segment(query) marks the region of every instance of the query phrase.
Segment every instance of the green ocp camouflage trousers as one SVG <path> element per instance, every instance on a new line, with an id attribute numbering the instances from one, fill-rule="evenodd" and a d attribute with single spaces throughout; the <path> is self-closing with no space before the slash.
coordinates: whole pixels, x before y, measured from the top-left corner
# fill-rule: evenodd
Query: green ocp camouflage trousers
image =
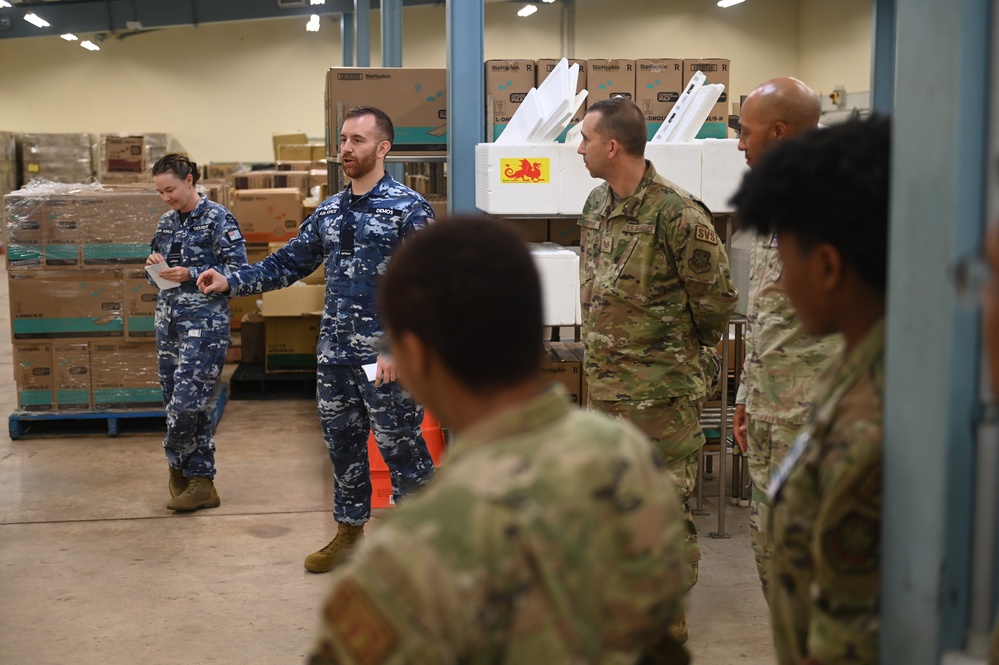
<path id="1" fill-rule="evenodd" d="M 747 425 L 747 452 L 749 469 L 753 484 L 751 496 L 750 513 L 751 544 L 765 597 L 768 596 L 769 580 L 769 563 L 771 556 L 768 530 L 769 526 L 769 510 L 770 506 L 766 491 L 771 477 L 789 450 L 800 429 L 800 425 L 781 424 L 765 422 L 754 419 L 750 414 Z"/>
<path id="2" fill-rule="evenodd" d="M 680 494 L 688 533 L 687 537 L 690 587 L 696 585 L 700 556 L 696 528 L 687 502 L 695 487 L 699 452 L 706 440 L 700 425 L 701 399 L 682 396 L 668 399 L 652 400 L 623 400 L 615 401 L 589 400 L 588 408 L 600 411 L 611 416 L 628 420 L 649 437 L 665 463 L 665 467 L 673 476 Z"/>

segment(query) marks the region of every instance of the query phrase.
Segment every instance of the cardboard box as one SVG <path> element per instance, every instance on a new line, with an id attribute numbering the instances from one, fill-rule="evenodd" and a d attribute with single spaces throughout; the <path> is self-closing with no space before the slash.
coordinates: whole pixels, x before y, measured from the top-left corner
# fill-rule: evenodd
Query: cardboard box
<path id="1" fill-rule="evenodd" d="M 158 288 L 149 283 L 145 269 L 125 270 L 123 287 L 124 293 L 124 315 L 125 337 L 131 341 L 146 341 L 155 339 L 155 314 L 158 298 Z"/>
<path id="2" fill-rule="evenodd" d="M 310 180 L 310 173 L 307 169 L 306 171 L 282 171 L 274 173 L 272 177 L 274 188 L 297 188 L 301 192 L 303 200 L 308 196 Z"/>
<path id="3" fill-rule="evenodd" d="M 740 186 L 746 173 L 749 169 L 743 153 L 738 150 L 738 139 L 705 139 L 702 143 L 702 154 L 701 199 L 713 213 L 735 212 L 730 200 Z"/>
<path id="4" fill-rule="evenodd" d="M 90 344 L 85 341 L 58 341 L 52 343 L 52 363 L 54 370 L 54 387 L 56 410 L 84 410 L 92 407 L 92 391 L 90 353 Z"/>
<path id="5" fill-rule="evenodd" d="M 566 389 L 570 402 L 577 406 L 581 404 L 581 362 L 562 342 L 544 342 L 544 353 L 541 365 L 541 373 L 549 383 L 561 383 Z"/>
<path id="6" fill-rule="evenodd" d="M 564 326 L 581 325 L 579 270 L 579 254 L 551 242 L 530 244 L 530 249 L 532 257 L 538 270 L 541 283 L 543 302 L 543 322 L 545 326 Z"/>
<path id="7" fill-rule="evenodd" d="M 232 298 L 229 300 L 230 314 L 230 330 L 242 330 L 242 324 L 243 318 L 249 314 L 259 314 L 259 306 L 260 296 L 256 295 L 247 296 Z"/>
<path id="8" fill-rule="evenodd" d="M 540 216 L 559 213 L 559 188 L 556 176 L 559 171 L 560 148 L 559 144 L 543 145 L 509 146 L 484 143 L 476 146 L 476 207 L 486 213 L 506 215 L 527 215 Z"/>
<path id="9" fill-rule="evenodd" d="M 251 172 L 235 174 L 232 178 L 235 189 L 240 190 L 269 189 L 273 187 L 273 171 L 251 171 Z"/>
<path id="10" fill-rule="evenodd" d="M 9 274 L 9 283 L 12 335 L 14 340 L 93 337 L 124 337 L 123 300 L 123 280 L 121 271 L 78 271 L 28 271 Z"/>
<path id="11" fill-rule="evenodd" d="M 123 341 L 93 341 L 91 345 L 91 364 L 93 407 L 98 410 L 129 408 L 163 409 L 163 397 L 158 376 L 158 360 L 154 343 L 127 343 Z"/>
<path id="12" fill-rule="evenodd" d="M 486 60 L 485 65 L 485 75 L 487 114 L 492 114 L 492 141 L 498 139 L 529 92 L 536 84 L 535 60 Z"/>
<path id="13" fill-rule="evenodd" d="M 586 379 L 586 373 L 582 370 L 582 365 L 585 359 L 585 347 L 583 342 L 571 341 L 573 342 L 565 342 L 566 348 L 575 355 L 581 364 L 580 379 L 581 386 L 580 395 L 580 406 L 584 408 L 588 405 L 588 385 Z"/>
<path id="14" fill-rule="evenodd" d="M 549 221 L 549 241 L 562 246 L 579 246 L 581 241 L 581 231 L 577 218 L 554 218 Z"/>
<path id="15" fill-rule="evenodd" d="M 247 166 L 238 162 L 212 162 L 203 166 L 203 180 L 226 180 L 247 168 Z"/>
<path id="16" fill-rule="evenodd" d="M 623 96 L 629 99 L 635 99 L 636 85 L 635 60 L 625 59 L 587 59 L 586 64 L 586 74 L 588 95 L 586 101 L 587 108 L 597 101 L 617 96 Z"/>
<path id="17" fill-rule="evenodd" d="M 276 160 L 280 159 L 279 154 L 280 150 L 280 146 L 287 144 L 306 144 L 308 140 L 307 134 L 300 132 L 295 132 L 293 133 L 276 133 L 272 134 L 273 151 Z"/>
<path id="18" fill-rule="evenodd" d="M 358 105 L 372 105 L 385 111 L 393 121 L 395 132 L 392 154 L 446 154 L 447 111 L 446 72 L 445 68 L 332 68 L 327 72 L 326 87 L 326 145 L 330 156 L 335 156 L 339 140 L 338 103 L 345 112 Z"/>
<path id="19" fill-rule="evenodd" d="M 105 136 L 105 161 L 104 168 L 105 172 L 118 172 L 141 173 L 145 170 L 145 136 Z"/>
<path id="20" fill-rule="evenodd" d="M 13 342 L 13 368 L 19 411 L 52 411 L 54 404 L 53 387 L 54 383 L 51 344 L 46 342 Z"/>
<path id="21" fill-rule="evenodd" d="M 288 161 L 311 161 L 312 157 L 312 147 L 306 143 L 300 144 L 283 144 L 278 146 L 277 155 L 277 160 Z"/>
<path id="22" fill-rule="evenodd" d="M 326 285 L 324 262 L 313 272 L 300 280 L 308 285 Z M 275 253 L 287 244 L 286 242 L 278 242 L 276 243 L 269 243 L 267 249 L 268 255 Z"/>
<path id="23" fill-rule="evenodd" d="M 636 82 L 635 100 L 645 116 L 648 127 L 648 140 L 652 138 L 676 103 L 683 89 L 683 60 L 679 59 L 659 58 L 657 59 L 638 59 L 635 66 Z"/>
<path id="24" fill-rule="evenodd" d="M 325 300 L 325 285 L 295 285 L 288 288 L 263 294 L 263 305 L 265 348 L 265 372 L 315 369 L 320 320 Z"/>
<path id="25" fill-rule="evenodd" d="M 549 220 L 544 218 L 512 218 L 508 219 L 500 218 L 498 221 L 518 235 L 523 242 L 528 243 L 543 243 L 549 241 L 548 228 Z"/>
<path id="26" fill-rule="evenodd" d="M 232 211 L 238 221 L 242 233 L 248 242 L 263 242 L 286 241 L 297 234 L 298 227 L 302 221 L 302 193 L 296 188 L 281 188 L 279 189 L 253 189 L 237 190 L 234 195 Z"/>
<path id="27" fill-rule="evenodd" d="M 85 238 L 85 220 L 94 212 L 77 197 L 72 195 L 55 195 L 46 197 L 43 221 L 44 265 L 48 268 L 59 268 L 78 267 L 82 264 L 80 248 Z"/>
<path id="28" fill-rule="evenodd" d="M 535 87 L 540 87 L 544 80 L 546 80 L 561 59 L 539 59 L 536 63 L 536 83 Z M 586 75 L 586 60 L 580 59 L 567 59 L 569 67 L 575 64 L 579 64 L 579 74 L 577 80 L 576 94 L 582 92 L 586 87 L 587 80 Z M 567 128 L 561 133 L 557 139 L 558 143 L 564 143 L 566 134 L 572 127 L 581 122 L 585 113 L 585 101 L 580 107 L 572 118 Z"/>
<path id="29" fill-rule="evenodd" d="M 276 161 L 276 171 L 308 171 L 312 169 L 313 162 L 309 160 L 296 160 L 292 161 L 284 160 Z"/>
<path id="30" fill-rule="evenodd" d="M 265 360 L 265 321 L 259 313 L 246 314 L 240 324 L 241 362 L 263 364 Z"/>
<path id="31" fill-rule="evenodd" d="M 723 139 L 728 137 L 728 133 L 730 78 L 730 59 L 707 58 L 703 59 L 683 59 L 683 79 L 682 84 L 686 86 L 693 74 L 700 70 L 706 75 L 706 84 L 723 84 L 725 89 L 695 138 L 714 138 Z"/>
<path id="32" fill-rule="evenodd" d="M 45 214 L 44 199 L 27 195 L 19 191 L 4 196 L 4 210 L 3 227 L 5 235 L 7 268 L 11 270 L 41 268 L 43 253 L 43 219 Z"/>
<path id="33" fill-rule="evenodd" d="M 96 193 L 92 195 L 79 195 L 79 205 L 83 213 L 80 223 L 84 226 L 81 253 L 83 267 L 124 266 L 143 267 L 151 249 L 149 244 L 161 216 L 170 210 L 155 190 L 148 189 L 119 189 L 112 193 Z"/>

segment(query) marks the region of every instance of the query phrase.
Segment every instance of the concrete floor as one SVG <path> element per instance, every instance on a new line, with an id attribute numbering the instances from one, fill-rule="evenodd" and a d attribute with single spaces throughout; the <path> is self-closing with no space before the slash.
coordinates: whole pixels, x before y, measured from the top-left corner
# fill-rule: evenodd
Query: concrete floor
<path id="1" fill-rule="evenodd" d="M 216 433 L 220 508 L 183 516 L 166 511 L 166 465 L 159 435 L 11 440 L 0 434 L 0 662 L 4 665 L 170 665 L 185 662 L 248 664 L 302 663 L 311 646 L 328 577 L 305 572 L 303 557 L 332 538 L 330 469 L 312 401 L 231 401 Z M 732 538 L 715 540 L 706 535 L 717 528 L 717 484 L 706 484 L 708 516 L 698 517 L 702 554 L 699 582 L 691 594 L 688 613 L 689 647 L 694 663 L 768 665 L 774 662 L 765 604 L 760 591 L 748 539 L 748 509 L 728 506 L 726 527 Z M 15 411 L 6 274 L 0 266 L 0 415 Z"/>

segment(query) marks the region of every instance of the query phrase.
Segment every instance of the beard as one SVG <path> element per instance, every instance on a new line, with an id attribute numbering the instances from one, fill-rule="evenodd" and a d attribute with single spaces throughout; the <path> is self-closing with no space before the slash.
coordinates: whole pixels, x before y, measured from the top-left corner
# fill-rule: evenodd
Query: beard
<path id="1" fill-rule="evenodd" d="M 354 179 L 366 176 L 374 170 L 377 164 L 377 160 L 375 152 L 365 155 L 361 155 L 354 153 L 349 156 L 354 160 L 351 164 L 342 164 L 344 174 L 349 178 Z"/>

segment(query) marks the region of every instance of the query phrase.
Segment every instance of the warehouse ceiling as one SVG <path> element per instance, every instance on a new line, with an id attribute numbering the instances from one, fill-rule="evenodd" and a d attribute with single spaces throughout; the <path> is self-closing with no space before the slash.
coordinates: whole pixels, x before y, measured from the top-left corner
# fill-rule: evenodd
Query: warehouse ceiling
<path id="1" fill-rule="evenodd" d="M 158 28 L 220 22 L 291 17 L 315 14 L 337 14 L 354 11 L 354 0 L 326 0 L 322 5 L 310 5 L 310 0 L 7 0 L 0 5 L 13 5 L 0 8 L 0 39 L 57 36 L 64 33 L 127 33 Z M 431 5 L 443 5 L 443 0 L 402 0 L 403 6 Z M 51 25 L 40 28 L 24 19 L 26 14 L 34 14 Z M 380 8 L 380 0 L 370 0 L 371 9 Z"/>

